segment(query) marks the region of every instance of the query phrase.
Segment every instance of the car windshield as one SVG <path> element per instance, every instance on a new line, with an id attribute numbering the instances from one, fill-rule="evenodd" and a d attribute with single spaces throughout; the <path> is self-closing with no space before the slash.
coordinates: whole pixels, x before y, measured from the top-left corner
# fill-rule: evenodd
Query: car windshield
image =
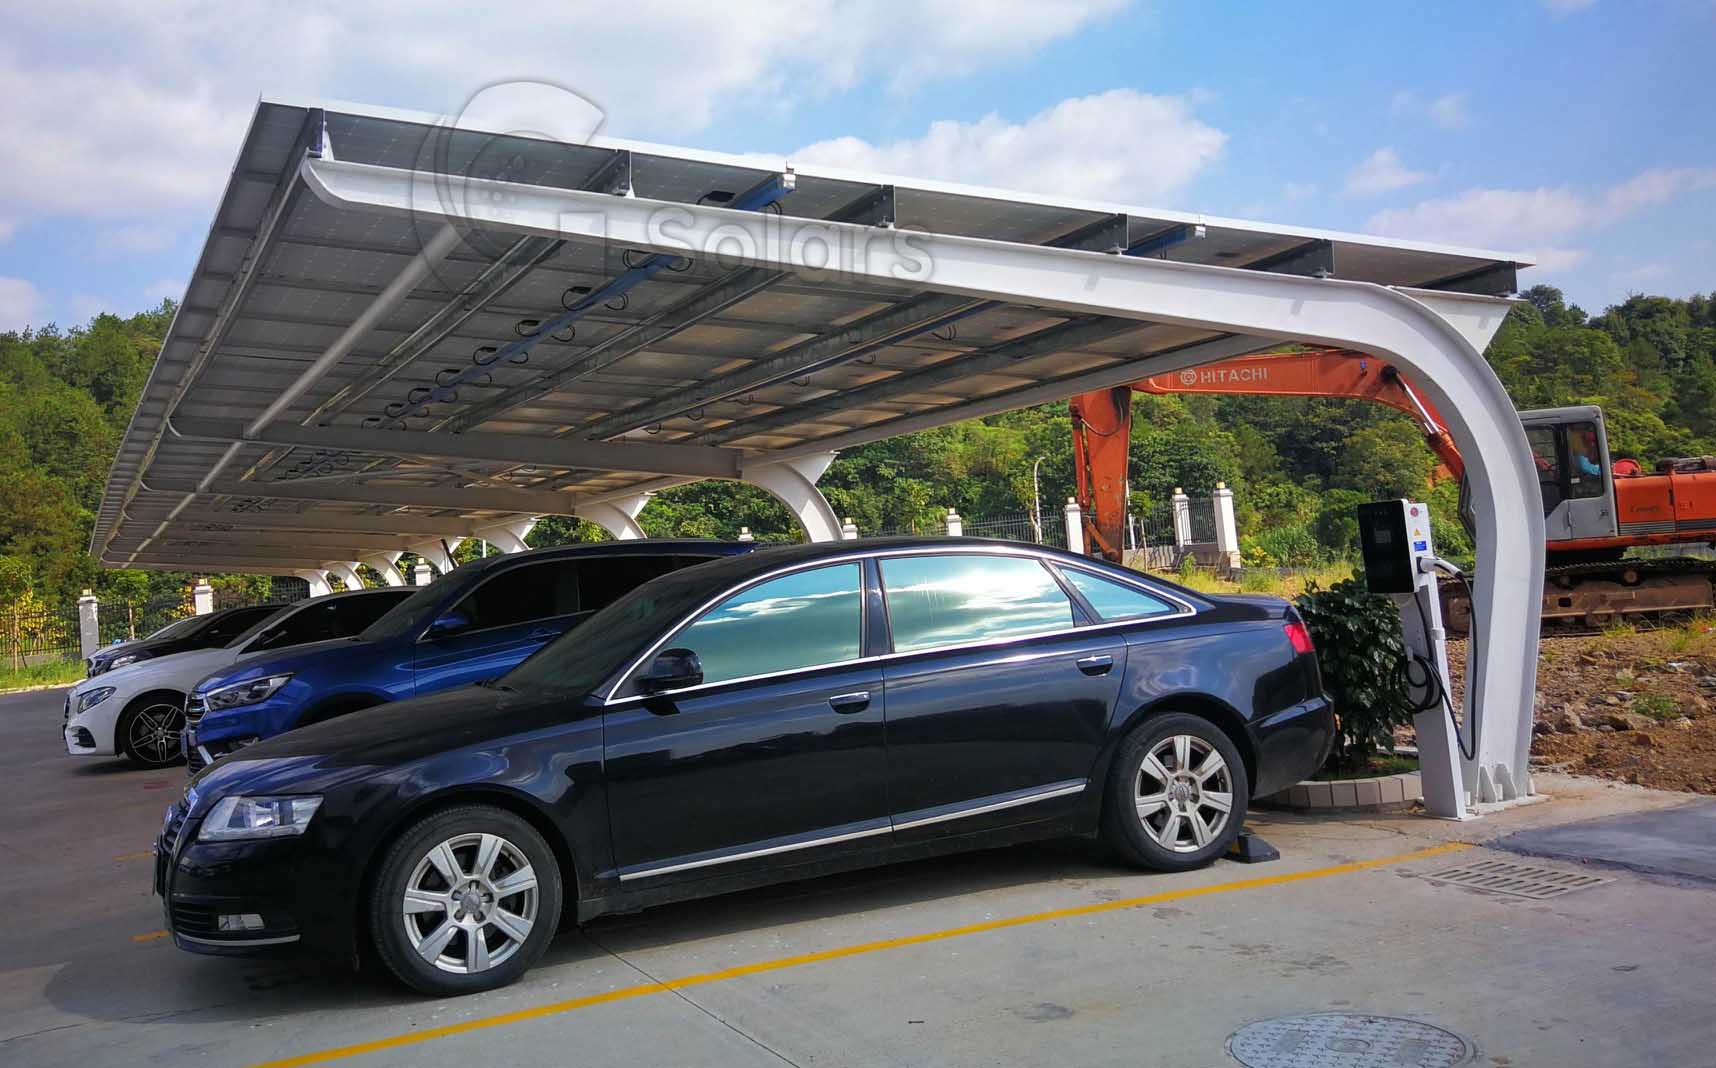
<path id="1" fill-rule="evenodd" d="M 645 583 L 589 617 L 582 624 L 532 655 L 497 682 L 497 686 L 519 690 L 544 689 L 588 694 L 640 653 L 648 642 L 700 604 L 721 592 L 732 582 L 724 571 L 716 575 L 701 574 L 707 566 L 695 566 Z"/>
<path id="2" fill-rule="evenodd" d="M 196 624 L 200 622 L 203 617 L 193 616 L 188 616 L 169 623 L 146 636 L 143 641 L 151 641 L 184 635 L 194 629 Z"/>
<path id="3" fill-rule="evenodd" d="M 287 616 L 304 606 L 304 601 L 296 605 L 283 606 L 277 611 L 263 617 L 223 645 L 226 648 L 235 648 L 246 642 L 256 634 L 278 623 Z"/>
<path id="4" fill-rule="evenodd" d="M 401 602 L 357 635 L 359 640 L 370 641 L 387 640 L 411 635 L 424 629 L 431 623 L 441 607 L 454 601 L 487 574 L 487 568 L 468 564 L 457 568 L 447 575 L 422 588 Z"/>

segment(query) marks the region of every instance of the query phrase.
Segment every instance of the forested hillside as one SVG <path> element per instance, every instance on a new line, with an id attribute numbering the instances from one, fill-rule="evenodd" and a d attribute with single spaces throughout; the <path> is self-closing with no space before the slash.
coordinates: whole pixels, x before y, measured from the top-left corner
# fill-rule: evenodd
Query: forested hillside
<path id="1" fill-rule="evenodd" d="M 1430 488 L 1434 460 L 1410 420 L 1379 406 L 1354 401 L 1245 397 L 1139 397 L 1135 400 L 1131 477 L 1135 510 L 1165 502 L 1176 485 L 1201 495 L 1223 480 L 1235 490 L 1247 563 L 1262 566 L 1308 566 L 1349 551 L 1356 532 L 1351 506 L 1366 499 L 1430 493 L 1443 521 L 1438 532 L 1444 549 L 1458 555 L 1470 549 L 1452 517 L 1457 488 L 1446 483 Z M 133 599 L 181 588 L 190 576 L 100 570 L 86 552 L 93 516 L 112 455 L 171 318 L 171 303 L 126 319 L 104 314 L 75 329 L 0 334 L 0 604 L 27 595 L 52 607 L 68 604 L 84 586 Z M 1545 285 L 1513 311 L 1488 356 L 1519 408 L 1593 402 L 1605 407 L 1613 452 L 1645 460 L 1716 452 L 1716 294 L 1684 300 L 1637 295 L 1593 318 Z M 1047 520 L 1072 489 L 1070 436 L 1064 402 L 989 418 L 850 450 L 821 480 L 834 508 L 864 530 L 934 529 L 947 506 L 976 519 L 1030 510 L 1035 466 Z M 791 537 L 795 528 L 785 510 L 760 490 L 726 483 L 706 483 L 669 490 L 653 500 L 641 518 L 650 533 L 731 537 L 746 525 L 760 537 Z M 561 518 L 542 523 L 530 539 L 537 544 L 599 535 L 593 528 Z"/>

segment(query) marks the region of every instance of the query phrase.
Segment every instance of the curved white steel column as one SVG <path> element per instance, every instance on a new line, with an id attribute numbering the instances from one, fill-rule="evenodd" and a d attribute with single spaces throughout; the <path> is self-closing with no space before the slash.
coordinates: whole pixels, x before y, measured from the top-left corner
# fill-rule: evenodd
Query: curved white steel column
<path id="1" fill-rule="evenodd" d="M 407 583 L 395 565 L 402 553 L 394 550 L 367 557 L 362 561 L 378 573 L 387 587 L 403 586 Z"/>
<path id="2" fill-rule="evenodd" d="M 300 570 L 293 573 L 306 581 L 309 587 L 309 596 L 314 597 L 329 595 L 332 591 L 326 576 L 323 572 L 314 570 Z"/>
<path id="3" fill-rule="evenodd" d="M 357 561 L 349 562 L 329 562 L 324 565 L 327 571 L 340 580 L 348 591 L 365 589 L 367 585 L 356 571 Z"/>
<path id="4" fill-rule="evenodd" d="M 1527 779 L 1541 604 L 1544 526 L 1535 471 L 1517 412 L 1480 352 L 1506 316 L 1507 303 L 1449 293 L 1398 290 L 1370 283 L 1314 278 L 937 234 L 900 232 L 885 243 L 866 239 L 868 227 L 485 180 L 309 158 L 300 170 L 315 195 L 335 206 L 420 218 L 447 217 L 455 204 L 463 221 L 510 232 L 539 234 L 680 254 L 719 249 L 726 261 L 820 276 L 871 277 L 975 297 L 1247 335 L 1270 341 L 1284 339 L 1367 351 L 1404 369 L 1441 412 L 1464 459 L 1477 511 L 1478 563 L 1467 693 L 1467 720 L 1479 729 L 1477 760 L 1465 769 L 1468 790 L 1484 778 L 1524 787 Z M 1136 362 L 1140 377 L 1176 367 L 1172 353 Z"/>
<path id="5" fill-rule="evenodd" d="M 787 460 L 745 465 L 741 470 L 741 480 L 767 491 L 787 505 L 797 517 L 811 542 L 838 541 L 842 539 L 842 522 L 817 487 L 816 481 L 836 457 L 834 453 L 820 453 Z"/>
<path id="6" fill-rule="evenodd" d="M 619 540 L 631 540 L 642 539 L 648 537 L 636 520 L 638 514 L 647 503 L 648 497 L 645 493 L 580 505 L 575 514 L 579 518 L 601 526 Z"/>
<path id="7" fill-rule="evenodd" d="M 537 523 L 537 518 L 529 518 L 511 523 L 482 528 L 475 532 L 474 536 L 487 541 L 504 553 L 524 552 L 530 548 L 524 540 Z"/>
<path id="8" fill-rule="evenodd" d="M 457 565 L 449 555 L 465 539 L 460 536 L 420 542 L 408 546 L 408 550 L 434 567 L 438 574 L 445 575 L 454 569 Z"/>

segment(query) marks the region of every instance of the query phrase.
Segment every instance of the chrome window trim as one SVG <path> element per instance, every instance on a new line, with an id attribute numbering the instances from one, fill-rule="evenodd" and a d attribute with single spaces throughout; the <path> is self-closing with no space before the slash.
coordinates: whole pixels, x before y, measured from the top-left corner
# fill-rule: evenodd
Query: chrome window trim
<path id="1" fill-rule="evenodd" d="M 682 620 L 657 644 L 657 648 L 683 633 L 702 619 L 706 612 L 767 581 L 805 570 L 819 570 L 823 568 L 857 564 L 858 568 L 856 592 L 858 597 L 858 655 L 851 658 L 814 665 L 797 667 L 750 676 L 741 676 L 674 690 L 661 691 L 647 696 L 658 696 L 752 680 L 818 670 L 822 668 L 856 663 L 866 659 L 863 652 L 868 622 L 867 607 L 868 589 L 861 561 L 839 560 L 821 562 L 806 568 L 790 569 L 764 579 L 754 581 L 713 602 Z M 645 661 L 650 654 L 646 654 L 622 676 L 622 680 Z"/>
<path id="2" fill-rule="evenodd" d="M 998 800 L 979 799 L 960 809 L 893 822 L 893 830 L 901 831 L 1013 808 L 1083 792 L 1088 786 L 1089 779 L 1075 779 L 1038 788 L 1027 794 L 998 795 Z M 906 813 L 891 818 L 897 821 L 914 814 Z"/>
<path id="3" fill-rule="evenodd" d="M 789 852 L 885 834 L 893 831 L 892 823 L 883 817 L 879 826 L 870 826 L 857 830 L 824 836 L 810 840 L 760 848 L 752 848 L 701 859 L 627 871 L 622 870 L 619 877 L 622 882 Z"/>
<path id="4" fill-rule="evenodd" d="M 1104 620 L 1099 617 L 1099 622 L 1133 622 L 1150 620 L 1182 618 L 1196 613 L 1195 607 L 1183 599 L 1143 579 L 1133 579 L 1130 575 L 1124 578 L 1100 572 L 1088 567 L 1051 560 L 1049 565 L 1061 571 L 1076 571 L 1123 586 L 1129 586 L 1140 592 L 1178 607 L 1179 611 L 1162 614 L 1130 616 L 1114 620 Z"/>
<path id="5" fill-rule="evenodd" d="M 814 665 L 624 698 L 614 697 L 641 666 L 686 625 L 723 600 L 772 578 L 819 567 L 894 556 L 945 555 L 952 553 L 1022 556 L 1052 567 L 1066 566 L 1088 571 L 1074 563 L 1064 564 L 1057 558 L 1025 546 L 999 545 L 953 545 L 865 551 L 861 549 L 809 562 L 785 566 L 762 574 L 739 587 L 725 589 L 682 617 L 623 670 L 601 699 L 604 706 L 650 697 L 676 696 L 711 688 L 818 671 L 833 667 L 882 663 L 893 660 L 944 652 L 967 651 L 1071 633 L 1098 633 L 1146 622 L 1155 622 L 1196 616 L 1198 609 L 1183 598 L 1140 581 L 1141 590 L 1180 605 L 1182 610 L 1169 615 L 1147 616 L 1074 625 L 1068 627 L 918 650 L 861 656 L 855 659 Z"/>

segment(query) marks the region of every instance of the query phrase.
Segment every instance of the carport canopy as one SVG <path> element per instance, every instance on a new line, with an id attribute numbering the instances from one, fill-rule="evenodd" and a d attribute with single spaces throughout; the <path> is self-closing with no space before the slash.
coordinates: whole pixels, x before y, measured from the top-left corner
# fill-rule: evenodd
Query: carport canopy
<path id="1" fill-rule="evenodd" d="M 1472 687 L 1505 709 L 1509 738 L 1493 756 L 1523 779 L 1535 661 L 1520 646 L 1537 628 L 1544 530 L 1528 448 L 1510 402 L 1480 353 L 1505 316 L 1521 261 L 1508 255 L 971 187 L 596 137 L 562 140 L 434 116 L 340 103 L 265 98 L 257 108 L 192 278 L 114 463 L 93 531 L 92 550 L 106 566 L 347 576 L 362 562 L 388 575 L 402 550 L 438 561 L 457 538 L 484 537 L 515 549 L 537 516 L 580 515 L 623 537 L 642 536 L 635 517 L 652 490 L 705 478 L 743 479 L 783 499 L 813 540 L 839 537 L 839 524 L 814 482 L 843 448 L 1297 341 L 1361 349 L 1402 367 L 1436 404 L 1467 461 L 1480 544 Z"/>

